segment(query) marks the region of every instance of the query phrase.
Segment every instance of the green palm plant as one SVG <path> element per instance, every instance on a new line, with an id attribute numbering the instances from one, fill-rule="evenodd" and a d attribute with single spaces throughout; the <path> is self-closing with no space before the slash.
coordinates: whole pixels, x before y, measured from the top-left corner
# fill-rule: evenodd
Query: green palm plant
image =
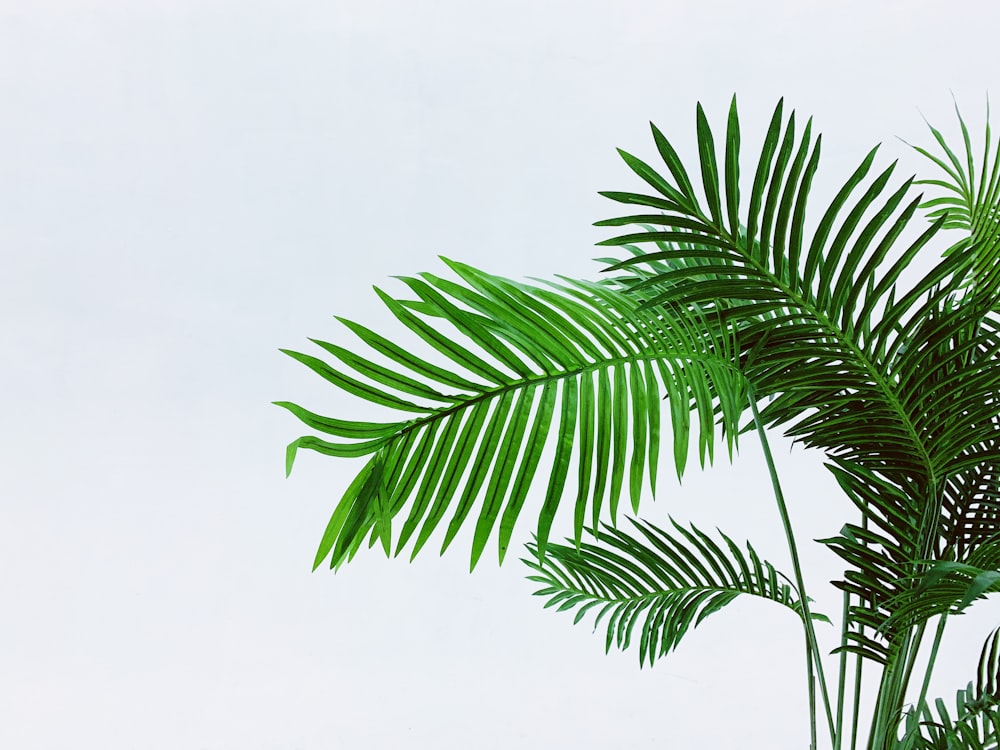
<path id="1" fill-rule="evenodd" d="M 493 538 L 502 563 L 544 458 L 544 482 L 527 563 L 547 605 L 605 625 L 607 648 L 638 645 L 640 665 L 674 649 L 686 632 L 740 595 L 766 598 L 792 611 L 803 627 L 813 749 L 824 724 L 834 749 L 997 748 L 1000 743 L 1000 637 L 993 633 L 983 650 L 976 686 L 959 692 L 954 716 L 926 695 L 947 621 L 1000 587 L 1000 320 L 1000 156 L 987 129 L 979 170 L 964 120 L 962 157 L 931 127 L 942 156 L 920 148 L 944 176 L 893 183 L 894 164 L 873 174 L 877 148 L 867 155 L 808 230 L 809 192 L 820 163 L 821 139 L 777 104 L 754 167 L 743 176 L 739 117 L 734 97 L 720 150 L 700 104 L 696 113 L 700 194 L 672 143 L 653 125 L 652 135 L 665 172 L 623 151 L 623 159 L 653 192 L 607 192 L 602 195 L 638 211 L 596 223 L 630 230 L 599 244 L 623 249 L 599 281 L 568 279 L 527 284 L 445 260 L 455 279 L 428 274 L 402 279 L 411 296 L 378 295 L 415 341 L 400 345 L 355 322 L 343 321 L 368 349 L 363 355 L 334 343 L 315 341 L 336 363 L 293 351 L 285 352 L 337 386 L 389 412 L 384 422 L 362 422 L 322 417 L 290 402 L 276 402 L 325 437 L 303 436 L 288 447 L 288 472 L 299 449 L 367 460 L 334 509 L 314 562 L 338 568 L 366 544 L 415 557 L 442 525 L 442 554 L 463 526 L 472 526 L 472 568 Z M 694 444 L 703 468 L 722 439 L 731 457 L 741 434 L 754 430 L 761 441 L 790 556 L 791 576 L 760 558 L 752 547 L 675 523 L 668 529 L 633 520 L 635 535 L 617 528 L 622 497 L 638 515 L 645 483 L 656 492 L 664 416 L 669 420 L 674 470 L 680 477 Z M 821 541 L 843 559 L 841 635 L 834 683 L 828 681 L 813 623 L 830 619 L 811 610 L 789 511 L 768 446 L 767 431 L 775 429 L 826 456 L 828 468 L 857 511 L 837 536 Z M 904 284 L 904 275 L 944 230 L 958 237 L 922 276 Z M 865 738 L 860 720 L 861 678 L 875 669 L 880 684 Z M 573 535 L 564 545 L 549 540 L 556 512 L 565 501 L 572 508 Z M 922 677 L 915 666 L 931 625 L 930 655 Z M 934 199 L 911 194 L 916 183 L 944 191 Z"/>

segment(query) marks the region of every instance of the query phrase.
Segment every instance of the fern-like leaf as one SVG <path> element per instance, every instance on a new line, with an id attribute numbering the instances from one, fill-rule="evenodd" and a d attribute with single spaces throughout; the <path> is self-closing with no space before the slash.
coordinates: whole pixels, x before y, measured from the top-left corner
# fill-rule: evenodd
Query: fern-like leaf
<path id="1" fill-rule="evenodd" d="M 442 545 L 443 552 L 467 522 L 473 525 L 472 566 L 479 560 L 489 538 L 496 534 L 501 562 L 547 447 L 555 452 L 544 464 L 548 481 L 538 514 L 538 549 L 542 553 L 575 462 L 577 491 L 573 506 L 574 532 L 578 541 L 586 524 L 596 527 L 603 515 L 614 523 L 623 489 L 637 511 L 644 481 L 655 486 L 660 449 L 661 400 L 668 398 L 677 474 L 683 473 L 691 437 L 696 434 L 702 461 L 713 456 L 718 419 L 731 452 L 744 406 L 744 382 L 735 365 L 736 344 L 705 317 L 646 310 L 610 283 L 573 281 L 534 286 L 491 275 L 464 264 L 445 261 L 460 279 L 455 281 L 428 274 L 402 280 L 416 298 L 400 299 L 378 291 L 385 305 L 429 354 L 421 354 L 413 342 L 399 345 L 357 323 L 342 321 L 371 351 L 361 354 L 334 343 L 315 341 L 336 363 L 291 350 L 285 352 L 352 396 L 389 409 L 397 416 L 385 422 L 353 422 L 320 416 L 290 402 L 277 402 L 313 429 L 335 439 L 305 436 L 288 446 L 288 470 L 300 448 L 338 457 L 371 456 L 334 510 L 316 557 L 316 567 L 328 557 L 334 567 L 353 556 L 366 538 L 398 553 L 410 542 L 415 557 L 451 510 Z"/>
<path id="2" fill-rule="evenodd" d="M 639 536 L 608 527 L 591 543 L 568 545 L 549 544 L 543 557 L 522 560 L 536 572 L 528 579 L 542 585 L 534 594 L 548 598 L 545 607 L 557 607 L 557 611 L 576 610 L 574 622 L 578 623 L 590 612 L 595 612 L 594 628 L 606 620 L 606 650 L 614 645 L 623 650 L 637 640 L 640 664 L 652 663 L 675 648 L 686 632 L 742 594 L 774 601 L 803 617 L 800 598 L 789 581 L 747 543 L 745 553 L 728 537 L 721 533 L 723 545 L 695 527 L 686 528 L 672 520 L 673 530 L 666 531 L 646 522 L 631 521 Z M 813 619 L 830 622 L 825 616 L 813 612 Z M 536 545 L 528 545 L 531 552 L 537 553 Z"/>

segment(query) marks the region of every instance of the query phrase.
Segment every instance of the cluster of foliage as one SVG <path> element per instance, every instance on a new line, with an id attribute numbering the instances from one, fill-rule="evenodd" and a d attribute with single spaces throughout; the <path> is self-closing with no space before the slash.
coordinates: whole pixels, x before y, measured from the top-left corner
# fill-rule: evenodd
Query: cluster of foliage
<path id="1" fill-rule="evenodd" d="M 277 402 L 326 438 L 303 436 L 288 446 L 287 469 L 300 447 L 339 457 L 369 457 L 334 510 L 314 563 L 340 567 L 365 544 L 416 556 L 449 513 L 440 552 L 473 517 L 472 567 L 495 537 L 502 562 L 546 450 L 544 491 L 527 563 L 548 605 L 606 625 L 607 647 L 637 645 L 641 664 L 665 655 L 693 627 L 738 596 L 764 597 L 789 609 L 804 631 L 812 748 L 824 724 L 832 747 L 898 750 L 997 748 L 1000 741 L 1000 630 L 987 637 L 977 673 L 951 709 L 926 695 L 947 621 L 1000 587 L 1000 161 L 987 129 L 979 169 L 965 122 L 959 116 L 964 148 L 956 152 L 934 128 L 935 150 L 916 149 L 941 170 L 937 179 L 893 181 L 894 165 L 873 172 L 877 148 L 867 155 L 807 232 L 807 205 L 822 143 L 778 102 L 748 183 L 741 182 L 741 133 L 734 98 L 720 151 L 700 104 L 696 115 L 700 192 L 672 144 L 654 125 L 651 130 L 664 172 L 623 151 L 623 160 L 653 192 L 603 192 L 635 213 L 598 222 L 598 226 L 632 228 L 599 244 L 621 248 L 599 281 L 568 279 L 532 284 L 501 278 L 461 263 L 445 261 L 458 280 L 428 274 L 402 279 L 413 297 L 378 295 L 406 329 L 430 347 L 426 357 L 353 321 L 342 321 L 371 351 L 363 355 L 328 341 L 315 341 L 337 364 L 295 351 L 285 352 L 336 386 L 397 416 L 381 423 L 323 417 L 289 402 Z M 695 444 L 703 467 L 722 440 L 731 456 L 741 434 L 754 430 L 762 443 L 790 556 L 792 575 L 784 575 L 747 545 L 673 522 L 665 528 L 634 519 L 626 532 L 617 522 L 623 494 L 638 515 L 644 482 L 656 488 L 663 417 L 669 418 L 674 468 L 679 477 Z M 841 634 L 833 696 L 813 627 L 823 616 L 811 611 L 789 513 L 766 440 L 770 428 L 826 455 L 826 465 L 857 511 L 837 536 L 820 541 L 843 559 Z M 914 284 L 902 279 L 932 240 L 950 234 L 955 240 Z M 859 722 L 862 676 L 875 669 L 880 680 L 868 727 Z M 563 544 L 549 540 L 553 518 L 563 502 L 572 505 L 574 536 Z M 923 675 L 915 668 L 927 635 L 931 645 Z M 921 183 L 941 192 L 931 200 L 911 193 Z"/>

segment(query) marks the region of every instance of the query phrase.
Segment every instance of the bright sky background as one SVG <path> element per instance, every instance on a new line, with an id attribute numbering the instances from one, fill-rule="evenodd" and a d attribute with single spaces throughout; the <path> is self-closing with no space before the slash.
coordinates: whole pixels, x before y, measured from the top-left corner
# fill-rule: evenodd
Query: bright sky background
<path id="1" fill-rule="evenodd" d="M 304 431 L 274 400 L 293 400 L 322 413 L 362 417 L 365 412 L 276 349 L 308 349 L 307 336 L 350 342 L 334 314 L 393 330 L 370 285 L 401 290 L 389 275 L 442 270 L 439 253 L 510 276 L 595 275 L 600 231 L 589 225 L 617 210 L 595 192 L 637 186 L 613 148 L 651 156 L 650 119 L 692 155 L 696 100 L 721 127 L 732 92 L 740 97 L 745 147 L 753 154 L 779 95 L 826 135 L 815 195 L 829 196 L 874 143 L 885 142 L 881 165 L 900 155 L 904 176 L 923 166 L 894 136 L 928 143 L 917 107 L 954 137 L 950 89 L 980 133 L 987 89 L 996 87 L 1000 3 L 954 2 L 490 2 L 139 0 L 62 2 L 1 0 L 0 10 L 0 557 L 0 747 L 24 750 L 101 749 L 536 748 L 802 748 L 808 742 L 801 638 L 793 618 L 768 604 L 738 602 L 708 621 L 653 669 L 639 670 L 636 652 L 603 654 L 603 635 L 542 608 L 514 555 L 499 570 L 490 554 L 470 577 L 467 536 L 441 560 L 431 551 L 412 565 L 369 552 L 338 574 L 309 568 L 329 512 L 359 465 L 304 453 L 289 481 L 283 477 L 284 446 Z M 663 523 L 668 513 L 746 538 L 778 564 L 787 558 L 756 441 L 748 439 L 735 466 L 689 473 L 680 489 L 665 471 L 657 503 L 644 505 L 648 519 Z M 847 509 L 818 458 L 776 442 L 817 606 L 838 613 L 840 595 L 825 583 L 841 569 L 831 552 L 804 540 L 836 534 Z M 993 601 L 954 623 L 935 688 L 948 699 L 971 678 L 982 640 L 1000 613 Z"/>

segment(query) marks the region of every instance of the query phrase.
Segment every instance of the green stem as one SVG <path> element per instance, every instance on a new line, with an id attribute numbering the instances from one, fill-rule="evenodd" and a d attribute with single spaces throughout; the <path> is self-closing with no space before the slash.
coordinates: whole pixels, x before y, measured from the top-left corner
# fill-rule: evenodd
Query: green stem
<path id="1" fill-rule="evenodd" d="M 835 742 L 836 732 L 827 686 L 804 581 L 793 531 L 774 461 L 756 403 L 756 398 L 752 387 L 747 386 L 749 403 L 769 471 L 776 502 L 785 532 L 801 604 L 807 647 L 807 668 L 810 696 L 810 714 L 812 747 L 816 749 L 816 730 L 814 685 L 815 677 L 813 672 L 814 664 L 818 673 L 819 683 L 828 722 L 831 742 Z"/>
<path id="2" fill-rule="evenodd" d="M 894 744 L 898 736 L 899 725 L 902 720 L 906 691 L 909 685 L 926 628 L 926 621 L 918 625 L 915 632 L 911 631 L 912 637 L 909 643 L 909 649 L 901 678 L 896 686 L 893 698 L 893 710 L 889 717 L 888 730 L 890 734 L 886 738 L 892 740 Z M 888 740 L 885 747 L 890 748 Z"/>
<path id="3" fill-rule="evenodd" d="M 917 628 L 916 632 L 906 664 L 898 698 L 899 707 L 901 708 L 905 699 L 905 691 L 909 684 L 919 651 L 926 629 L 926 622 L 921 622 Z"/>
<path id="4" fill-rule="evenodd" d="M 807 636 L 806 641 L 807 689 L 810 723 L 810 750 L 817 750 L 816 701 L 815 679 L 814 668 L 814 660 L 811 645 Z"/>
<path id="5" fill-rule="evenodd" d="M 851 730 L 851 750 L 856 750 L 858 737 L 858 727 L 860 712 L 860 702 L 862 686 L 863 658 L 860 654 L 856 654 L 856 658 L 854 688 L 854 695 Z M 864 631 L 859 625 L 859 633 Z"/>
<path id="6" fill-rule="evenodd" d="M 851 737 L 851 750 L 857 750 L 858 734 L 858 728 L 860 713 L 860 705 L 864 659 L 860 653 L 855 653 L 855 661 L 854 690 L 852 712 Z M 868 513 L 862 513 L 861 525 L 863 530 L 868 531 Z M 864 632 L 864 626 L 858 622 L 857 631 L 860 637 Z M 849 627 L 845 619 L 843 631 L 846 636 Z"/>
<path id="7" fill-rule="evenodd" d="M 847 665 L 847 651 L 842 650 L 839 655 L 838 676 L 838 691 L 836 713 L 836 722 L 834 750 L 841 750 L 843 739 L 843 727 Z M 850 595 L 844 590 L 843 595 L 841 648 L 848 644 L 847 635 L 849 625 L 848 620 Z"/>
<path id="8" fill-rule="evenodd" d="M 915 706 L 915 710 L 921 711 L 925 703 L 928 690 L 935 664 L 939 646 L 943 636 L 948 616 L 947 612 L 940 617 L 936 631 L 924 677 L 919 697 Z"/>
<path id="9" fill-rule="evenodd" d="M 867 750 L 875 750 L 881 723 L 881 707 L 884 703 L 883 698 L 887 693 L 888 689 L 888 674 L 893 667 L 890 663 L 883 666 L 883 671 L 875 701 L 875 709 L 870 729 L 868 742 L 866 746 Z"/>
<path id="10" fill-rule="evenodd" d="M 909 643 L 912 637 L 912 630 L 905 635 L 903 643 L 899 648 L 890 654 L 890 662 L 883 673 L 882 681 L 876 703 L 870 746 L 873 750 L 886 750 L 891 723 L 891 716 L 893 715 L 897 689 L 900 679 L 901 662 L 905 660 L 909 649 Z"/>
<path id="11" fill-rule="evenodd" d="M 893 745 L 901 716 L 907 687 L 926 627 L 926 622 L 908 630 L 899 649 L 892 653 L 890 659 L 891 663 L 883 675 L 882 684 L 876 706 L 876 713 L 870 746 L 878 750 L 889 750 Z"/>

